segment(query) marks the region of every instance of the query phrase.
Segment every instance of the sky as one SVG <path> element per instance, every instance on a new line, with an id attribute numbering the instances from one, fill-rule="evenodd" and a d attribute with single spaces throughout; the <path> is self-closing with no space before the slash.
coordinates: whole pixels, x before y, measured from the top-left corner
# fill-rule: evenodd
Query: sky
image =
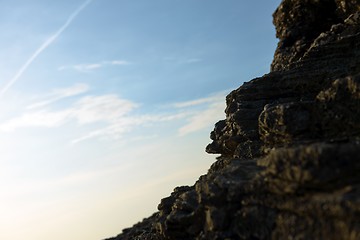
<path id="1" fill-rule="evenodd" d="M 207 155 L 204 150 L 210 141 L 209 134 L 216 122 L 225 118 L 225 96 L 244 82 L 268 73 L 277 42 L 271 16 L 281 0 L 262 1 L 216 0 L 68 0 L 59 1 L 38 0 L 1 0 L 0 5 L 0 63 L 0 239 L 18 240 L 22 239 L 39 240 L 45 239 L 62 240 L 99 240 L 119 234 L 123 228 L 128 227 L 155 212 L 160 199 L 168 196 L 175 186 L 192 185 L 216 160 L 216 155 Z"/>

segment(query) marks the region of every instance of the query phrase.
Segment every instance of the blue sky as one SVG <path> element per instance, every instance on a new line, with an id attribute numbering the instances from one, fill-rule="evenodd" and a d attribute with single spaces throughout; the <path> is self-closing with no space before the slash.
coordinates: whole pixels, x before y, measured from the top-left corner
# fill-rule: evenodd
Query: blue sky
<path id="1" fill-rule="evenodd" d="M 84 1 L 6 0 L 1 2 L 0 15 L 0 27 L 2 34 L 0 41 L 0 137 L 1 146 L 0 171 L 1 198 L 0 239 L 100 239 L 112 236 L 155 211 L 160 199 L 167 196 L 175 186 L 191 184 L 215 161 L 215 156 L 205 154 L 204 147 L 210 142 L 209 135 L 215 122 L 224 118 L 225 95 L 243 83 L 268 72 L 277 41 L 271 15 L 281 1 L 195 0 L 101 0 Z"/>

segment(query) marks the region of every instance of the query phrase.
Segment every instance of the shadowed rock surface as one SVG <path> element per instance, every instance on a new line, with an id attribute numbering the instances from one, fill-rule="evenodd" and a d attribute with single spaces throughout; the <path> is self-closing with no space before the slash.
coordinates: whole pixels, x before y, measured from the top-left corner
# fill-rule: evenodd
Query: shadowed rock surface
<path id="1" fill-rule="evenodd" d="M 218 122 L 210 136 L 213 141 L 205 148 L 208 153 L 222 154 L 204 175 L 192 186 L 177 187 L 169 197 L 162 199 L 155 214 L 130 228 L 123 230 L 122 234 L 107 240 L 144 239 L 152 240 L 171 239 L 297 239 L 317 239 L 356 240 L 360 238 L 360 0 L 283 0 L 273 16 L 279 42 L 269 74 L 246 83 L 226 96 L 226 119 Z"/>

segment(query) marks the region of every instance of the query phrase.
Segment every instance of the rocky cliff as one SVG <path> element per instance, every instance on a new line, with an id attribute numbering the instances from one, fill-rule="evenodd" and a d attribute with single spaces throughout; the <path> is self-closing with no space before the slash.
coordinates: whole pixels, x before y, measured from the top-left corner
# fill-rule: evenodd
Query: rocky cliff
<path id="1" fill-rule="evenodd" d="M 218 122 L 211 134 L 212 143 L 207 146 L 206 152 L 222 154 L 205 175 L 200 177 L 194 185 L 175 188 L 169 197 L 162 199 L 157 213 L 108 240 L 133 239 L 304 239 L 318 239 L 355 240 L 360 239 L 360 0 L 283 0 L 273 16 L 279 42 L 269 74 L 246 83 L 226 96 L 226 119 Z"/>

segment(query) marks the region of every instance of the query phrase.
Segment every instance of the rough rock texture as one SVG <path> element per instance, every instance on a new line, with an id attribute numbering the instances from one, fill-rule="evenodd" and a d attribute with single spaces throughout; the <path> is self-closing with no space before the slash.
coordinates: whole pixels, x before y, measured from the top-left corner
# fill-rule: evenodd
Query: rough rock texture
<path id="1" fill-rule="evenodd" d="M 158 212 L 110 240 L 131 239 L 277 239 L 316 239 L 353 240 L 360 239 L 360 0 L 284 0 L 273 15 L 279 42 L 269 74 L 246 83 L 227 96 L 226 119 L 218 122 L 210 136 L 213 142 L 207 146 L 206 152 L 222 154 L 205 175 L 200 177 L 194 186 L 177 187 L 170 196 L 161 200 Z"/>

